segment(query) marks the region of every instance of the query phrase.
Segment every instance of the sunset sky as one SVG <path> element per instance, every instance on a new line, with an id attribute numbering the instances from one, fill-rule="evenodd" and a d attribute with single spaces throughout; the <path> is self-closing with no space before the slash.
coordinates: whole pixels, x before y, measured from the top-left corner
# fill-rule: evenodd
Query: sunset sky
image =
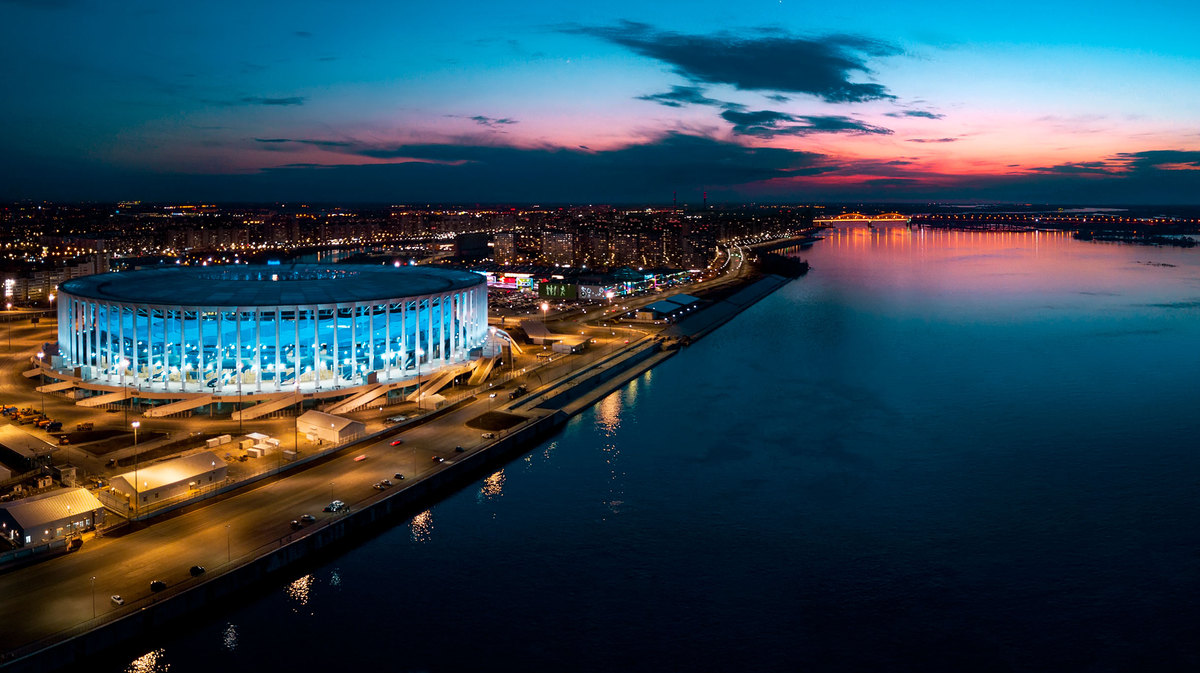
<path id="1" fill-rule="evenodd" d="M 1035 2 L 812 3 L 781 0 L 735 2 L 311 2 L 104 3 L 92 0 L 0 0 L 0 49 L 5 103 L 0 108 L 0 198 L 387 202 L 641 202 L 698 201 L 701 189 L 714 201 L 994 201 L 1084 203 L 1195 203 L 1200 201 L 1200 14 L 1197 3 Z"/>

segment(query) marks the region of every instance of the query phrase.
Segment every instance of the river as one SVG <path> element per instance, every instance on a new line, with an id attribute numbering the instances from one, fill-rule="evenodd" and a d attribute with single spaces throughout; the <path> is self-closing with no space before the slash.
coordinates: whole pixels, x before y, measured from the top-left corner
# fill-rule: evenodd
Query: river
<path id="1" fill-rule="evenodd" d="M 573 420 L 561 435 L 404 524 L 218 611 L 97 663 L 105 671 L 318 670 L 491 671 L 822 671 L 1193 670 L 1200 658 L 1200 388 L 1200 251 L 1078 242 L 1060 233 L 970 233 L 896 228 L 835 230 L 805 254 L 814 269 Z"/>

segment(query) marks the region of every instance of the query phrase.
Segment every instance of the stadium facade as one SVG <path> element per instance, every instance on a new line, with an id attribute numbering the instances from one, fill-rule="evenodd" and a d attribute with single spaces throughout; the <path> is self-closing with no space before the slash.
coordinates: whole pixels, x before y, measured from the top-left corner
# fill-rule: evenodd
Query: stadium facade
<path id="1" fill-rule="evenodd" d="M 88 276 L 64 282 L 59 288 L 58 325 L 59 354 L 52 359 L 55 368 L 91 382 L 157 391 L 225 395 L 247 392 L 326 391 L 405 379 L 469 359 L 471 351 L 482 346 L 487 334 L 487 290 L 484 276 L 471 272 L 407 266 L 289 264 L 204 267 L 173 266 Z"/>

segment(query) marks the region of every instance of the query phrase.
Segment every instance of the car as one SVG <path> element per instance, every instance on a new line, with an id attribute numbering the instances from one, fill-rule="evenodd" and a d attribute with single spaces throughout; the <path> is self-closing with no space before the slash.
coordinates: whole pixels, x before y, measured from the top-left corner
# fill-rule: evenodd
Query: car
<path id="1" fill-rule="evenodd" d="M 109 598 L 113 604 L 117 606 L 123 606 L 125 602 L 122 596 L 118 595 L 113 595 Z"/>
<path id="2" fill-rule="evenodd" d="M 386 419 L 388 422 L 395 423 L 399 423 L 407 420 L 409 418 L 404 415 L 396 415 L 398 416 L 393 416 Z"/>
<path id="3" fill-rule="evenodd" d="M 402 480 L 406 477 L 401 473 L 395 473 L 393 478 L 397 479 L 398 480 Z"/>
<path id="4" fill-rule="evenodd" d="M 150 588 L 152 592 L 159 592 L 164 590 L 168 587 L 165 582 L 159 580 L 155 580 L 150 583 Z"/>
<path id="5" fill-rule="evenodd" d="M 354 458 L 354 462 L 359 462 L 363 461 L 367 458 L 367 454 L 360 454 Z"/>
<path id="6" fill-rule="evenodd" d="M 459 445 L 455 447 L 455 451 L 460 453 L 465 451 L 464 447 L 460 445 Z"/>
<path id="7" fill-rule="evenodd" d="M 438 456 L 432 456 L 432 461 L 436 463 L 441 463 L 445 461 L 444 457 Z"/>
<path id="8" fill-rule="evenodd" d="M 323 511 L 328 512 L 338 512 L 347 509 L 346 505 L 343 501 L 335 500 L 325 507 Z"/>
<path id="9" fill-rule="evenodd" d="M 303 526 L 302 525 L 299 520 L 292 520 L 288 523 L 292 529 L 299 529 Z"/>
<path id="10" fill-rule="evenodd" d="M 484 439 L 494 439 L 496 436 L 494 432 L 485 432 L 481 434 L 481 438 Z"/>
<path id="11" fill-rule="evenodd" d="M 299 521 L 303 524 L 310 524 L 315 522 L 316 518 L 309 514 L 304 514 L 299 517 Z"/>
<path id="12" fill-rule="evenodd" d="M 204 574 L 207 570 L 202 566 L 198 565 L 194 565 L 189 569 L 189 573 L 194 577 Z"/>
<path id="13" fill-rule="evenodd" d="M 378 482 L 374 484 L 373 483 L 372 487 L 377 490 L 383 490 L 387 487 L 382 484 L 382 482 Z"/>
<path id="14" fill-rule="evenodd" d="M 379 483 L 386 487 L 390 487 L 393 485 L 391 481 L 387 479 L 383 479 Z"/>
<path id="15" fill-rule="evenodd" d="M 393 440 L 390 444 L 392 446 L 397 446 L 402 444 L 404 440 L 400 439 L 395 439 L 397 440 Z"/>

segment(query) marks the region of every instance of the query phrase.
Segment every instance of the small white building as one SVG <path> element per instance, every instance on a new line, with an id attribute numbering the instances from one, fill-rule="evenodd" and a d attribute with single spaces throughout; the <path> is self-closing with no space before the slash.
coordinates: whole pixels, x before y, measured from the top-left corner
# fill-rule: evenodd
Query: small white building
<path id="1" fill-rule="evenodd" d="M 365 433 L 366 427 L 364 423 L 350 419 L 314 410 L 310 410 L 299 416 L 296 421 L 297 432 L 324 443 L 339 443 L 353 439 Z"/>
<path id="2" fill-rule="evenodd" d="M 224 482 L 227 475 L 227 466 L 225 461 L 209 450 L 195 454 L 151 464 L 117 476 L 111 480 L 111 487 L 128 497 L 132 506 L 135 501 L 141 506 L 146 506 Z"/>
<path id="3" fill-rule="evenodd" d="M 35 545 L 71 536 L 104 522 L 104 507 L 92 493 L 83 488 L 68 488 L 0 504 L 0 533 L 18 546 Z"/>

